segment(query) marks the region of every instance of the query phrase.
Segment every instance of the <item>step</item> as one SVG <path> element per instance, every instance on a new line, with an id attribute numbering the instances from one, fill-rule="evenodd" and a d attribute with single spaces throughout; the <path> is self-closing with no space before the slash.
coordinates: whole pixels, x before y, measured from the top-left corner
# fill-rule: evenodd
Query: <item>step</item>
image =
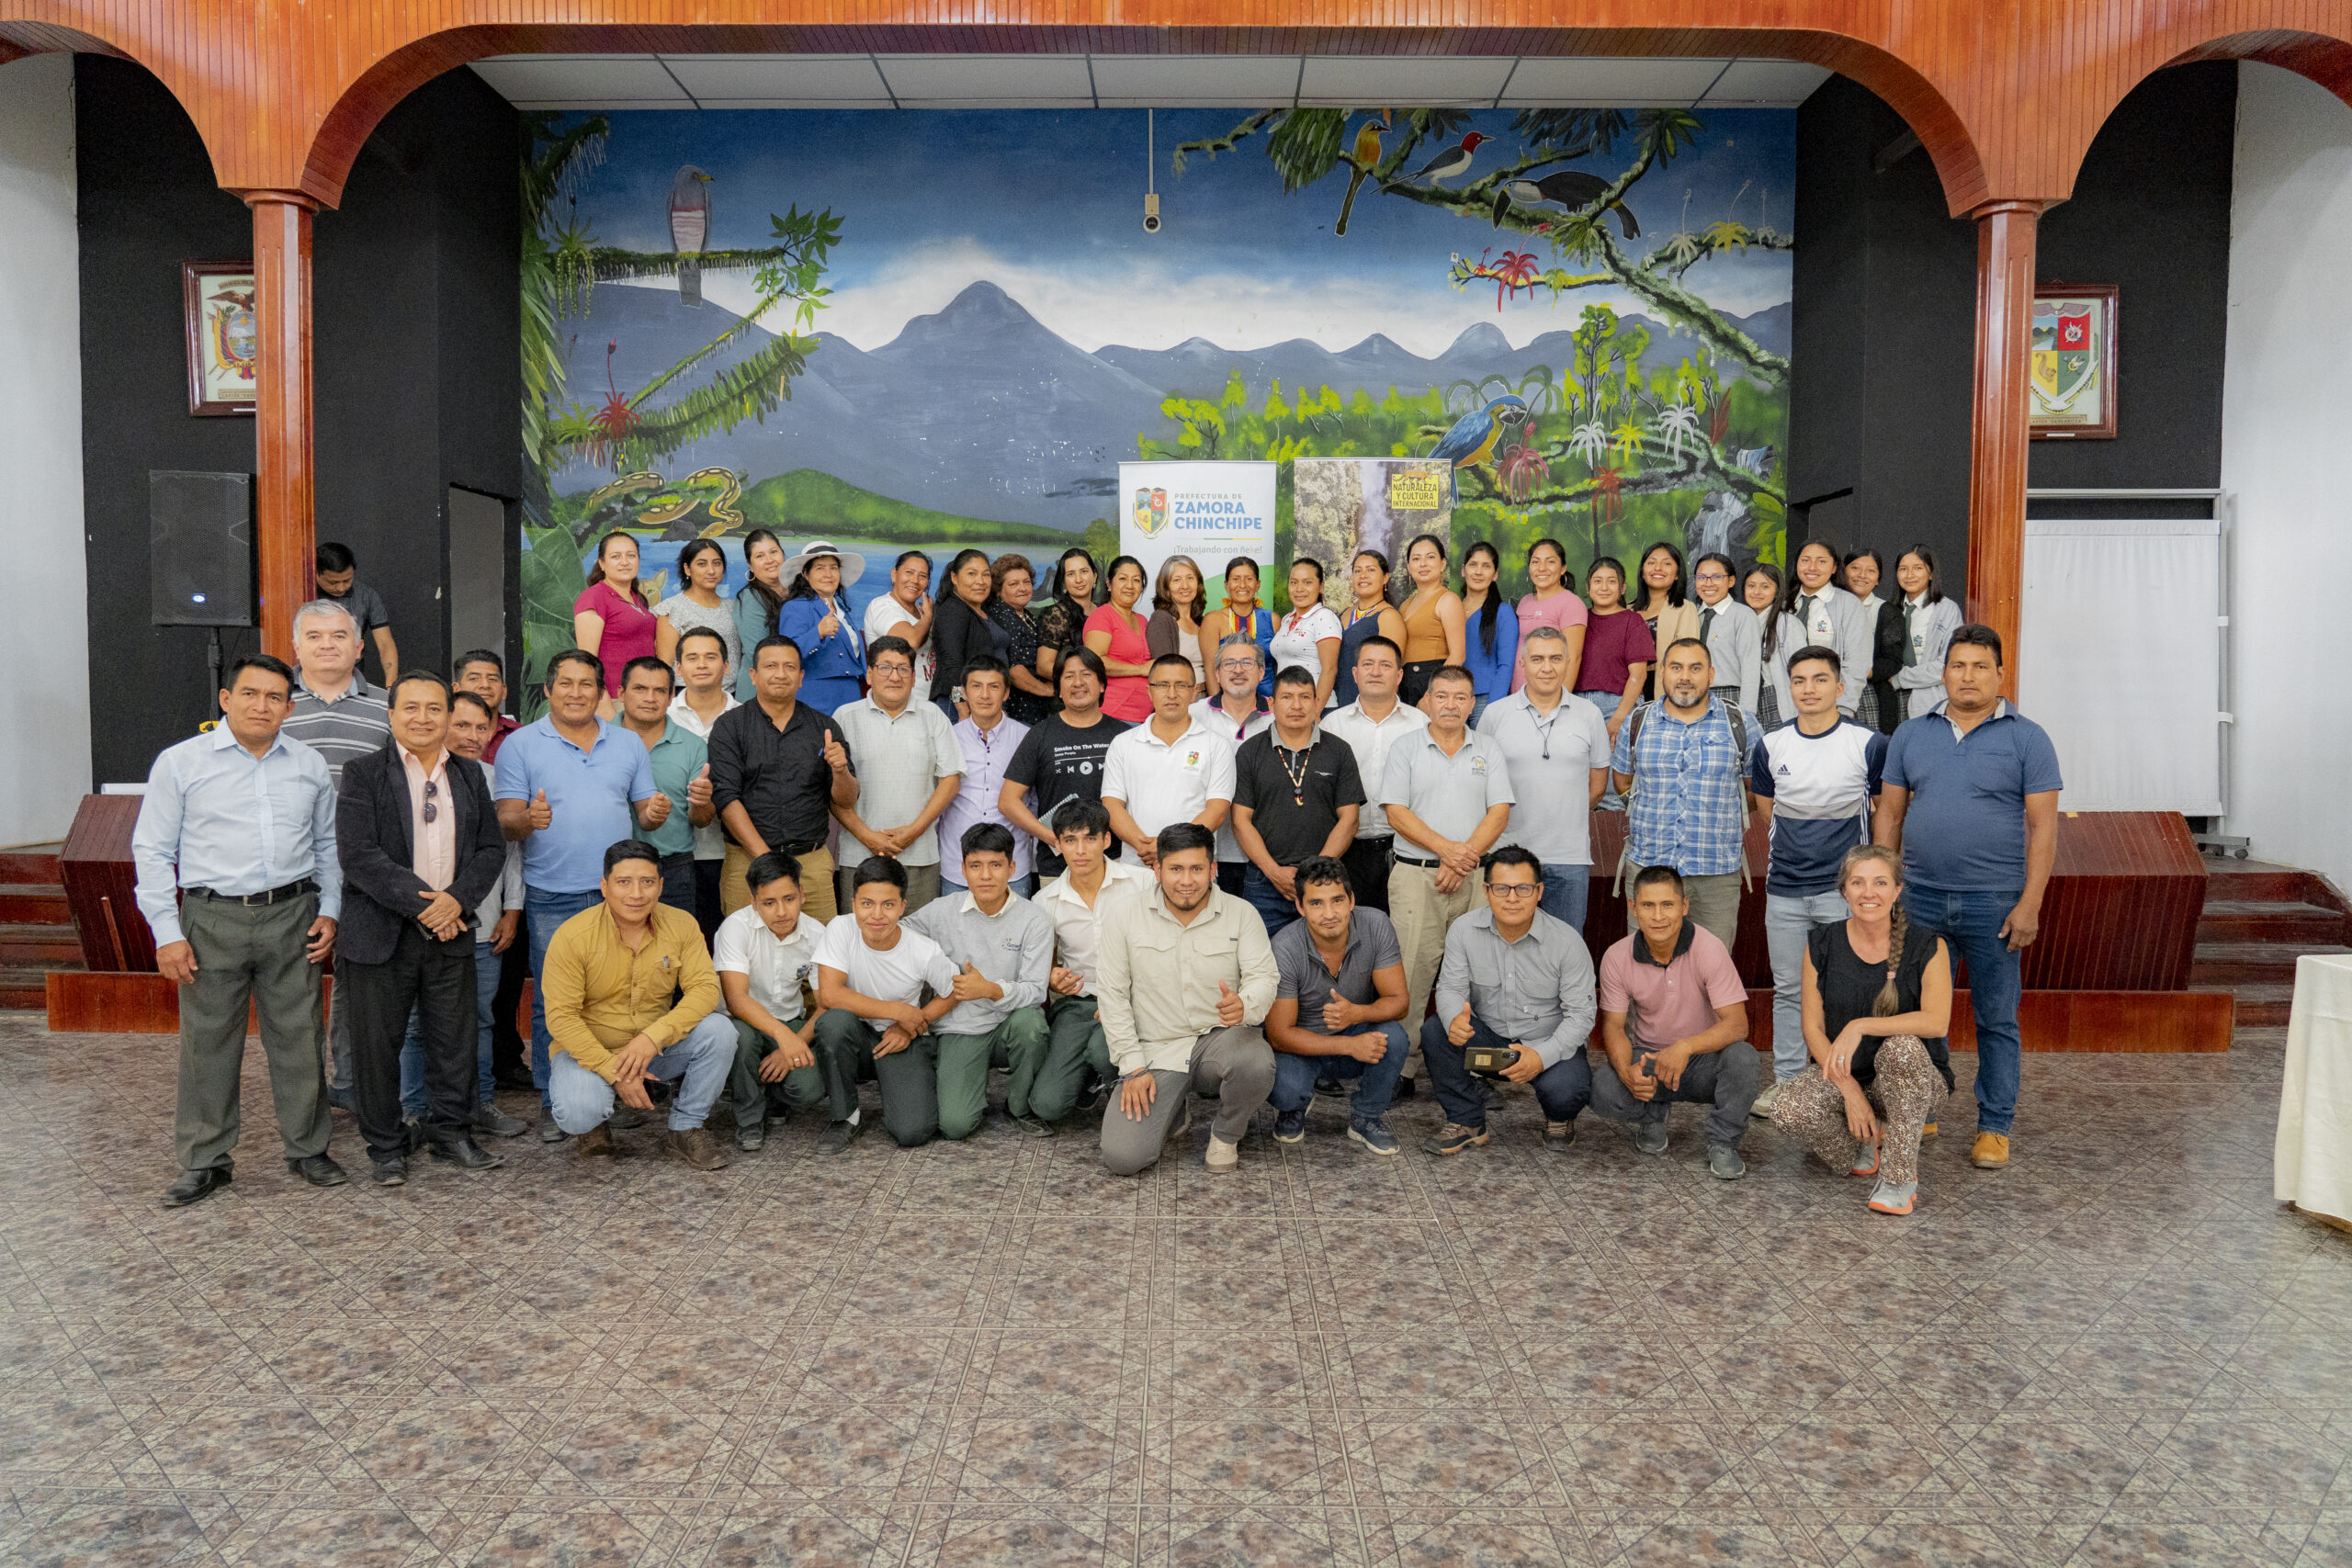
<path id="1" fill-rule="evenodd" d="M 33 924 L 71 928 L 73 919 L 62 886 L 52 884 L 0 884 L 0 924 Z"/>
<path id="2" fill-rule="evenodd" d="M 2324 943 L 2252 942 L 2200 942 L 2195 949 L 2189 983 L 2192 987 L 2223 987 L 2245 983 L 2292 983 L 2298 956 L 2308 953 L 2352 956 L 2352 947 Z"/>
<path id="3" fill-rule="evenodd" d="M 0 1010 L 45 1010 L 47 1005 L 46 976 L 50 966 L 10 964 L 0 967 Z"/>
<path id="4" fill-rule="evenodd" d="M 62 881 L 59 855 L 62 845 L 51 843 L 21 846 L 0 852 L 0 884 L 51 884 Z"/>
<path id="5" fill-rule="evenodd" d="M 2234 1026 L 2239 1027 L 2283 1027 L 2290 1021 L 2294 987 L 2290 982 L 2282 984 L 2256 983 L 2230 986 L 2191 985 L 2192 991 L 2230 991 L 2235 998 Z"/>
<path id="6" fill-rule="evenodd" d="M 47 960 L 65 962 L 80 967 L 83 955 L 73 927 L 37 923 L 0 924 L 0 966 Z"/>
<path id="7" fill-rule="evenodd" d="M 2342 912 L 2312 904 L 2209 898 L 2204 904 L 2197 932 L 2199 942 L 2270 942 L 2331 944 L 2343 942 L 2347 934 L 2347 919 Z"/>
<path id="8" fill-rule="evenodd" d="M 2208 905 L 2217 900 L 2298 901 L 2307 898 L 2314 889 L 2315 878 L 2308 872 L 2298 869 L 2259 865 L 2252 869 L 2225 868 L 2222 863 L 2209 862 Z"/>

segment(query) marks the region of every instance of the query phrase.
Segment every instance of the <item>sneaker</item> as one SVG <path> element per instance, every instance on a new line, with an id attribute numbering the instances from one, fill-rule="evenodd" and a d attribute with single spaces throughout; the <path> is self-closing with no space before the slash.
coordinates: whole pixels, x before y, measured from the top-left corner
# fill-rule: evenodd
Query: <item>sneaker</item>
<path id="1" fill-rule="evenodd" d="M 1737 1179 L 1744 1176 L 1747 1168 L 1739 1150 L 1732 1145 L 1711 1145 L 1708 1155 L 1708 1168 L 1711 1175 L 1720 1179 Z"/>
<path id="2" fill-rule="evenodd" d="M 1871 1212 L 1898 1216 L 1909 1215 L 1914 1210 L 1917 1182 L 1896 1183 L 1883 1179 L 1876 1183 L 1867 1206 Z"/>
<path id="3" fill-rule="evenodd" d="M 616 1108 L 607 1123 L 615 1132 L 637 1129 L 644 1124 L 647 1113 L 631 1107 L 623 1105 Z"/>
<path id="4" fill-rule="evenodd" d="M 1759 1092 L 1751 1105 L 1750 1116 L 1759 1119 L 1767 1119 L 1771 1115 L 1777 1102 L 1777 1094 L 1780 1084 L 1777 1079 Z"/>
<path id="5" fill-rule="evenodd" d="M 1193 1122 L 1193 1112 L 1190 1096 L 1186 1093 L 1175 1124 L 1170 1128 L 1164 1140 L 1164 1145 L 1178 1143 L 1187 1137 Z"/>
<path id="6" fill-rule="evenodd" d="M 1546 1122 L 1544 1136 L 1544 1147 L 1552 1152 L 1564 1154 L 1572 1148 L 1577 1139 L 1576 1122 L 1572 1120 L 1566 1122 Z"/>
<path id="7" fill-rule="evenodd" d="M 1879 1146 L 1875 1144 L 1858 1141 L 1856 1150 L 1848 1173 L 1854 1177 L 1871 1177 L 1877 1173 L 1880 1161 Z"/>
<path id="8" fill-rule="evenodd" d="M 1324 1077 L 1317 1079 L 1314 1089 L 1317 1096 L 1339 1098 L 1345 1090 L 1345 1087 L 1340 1079 L 1331 1077 Z"/>
<path id="9" fill-rule="evenodd" d="M 1970 1162 L 1978 1168 L 1989 1170 L 2006 1168 L 2010 1158 L 2010 1141 L 2007 1134 L 1980 1131 L 1973 1142 Z"/>
<path id="10" fill-rule="evenodd" d="M 1392 1101 L 1399 1102 L 1414 1099 L 1417 1093 L 1417 1083 L 1414 1077 L 1408 1076 L 1400 1077 Z"/>
<path id="11" fill-rule="evenodd" d="M 764 1123 L 763 1120 L 755 1119 L 747 1122 L 739 1120 L 734 1138 L 737 1148 L 742 1152 L 755 1152 L 763 1146 L 764 1135 Z"/>
<path id="12" fill-rule="evenodd" d="M 1209 1137 L 1204 1160 L 1205 1168 L 1217 1173 L 1230 1173 L 1238 1168 L 1238 1145 L 1227 1142 L 1212 1132 Z"/>
<path id="13" fill-rule="evenodd" d="M 1075 1109 L 1078 1112 L 1091 1113 L 1101 1110 L 1106 1098 L 1105 1087 L 1098 1081 L 1089 1085 L 1077 1102 Z"/>
<path id="14" fill-rule="evenodd" d="M 543 1107 L 538 1123 L 538 1135 L 541 1142 L 551 1145 L 562 1142 L 569 1136 L 557 1123 L 549 1109 Z"/>
<path id="15" fill-rule="evenodd" d="M 471 1124 L 475 1132 L 503 1138 L 518 1136 L 527 1130 L 526 1123 L 503 1111 L 493 1104 L 478 1107 Z"/>
<path id="16" fill-rule="evenodd" d="M 1302 1143 L 1306 1135 L 1306 1111 L 1303 1109 L 1292 1111 L 1281 1111 L 1277 1112 L 1273 1133 L 1274 1141 L 1282 1144 L 1292 1145 Z"/>
<path id="17" fill-rule="evenodd" d="M 597 1157 L 616 1157 L 619 1152 L 608 1122 L 598 1124 L 579 1136 L 575 1145 L 575 1156 L 582 1158 Z"/>
<path id="18" fill-rule="evenodd" d="M 340 1088 L 330 1086 L 326 1092 L 325 1098 L 331 1108 L 356 1115 L 349 1087 Z"/>
<path id="19" fill-rule="evenodd" d="M 866 1129 L 862 1118 L 855 1122 L 831 1122 L 820 1136 L 818 1147 L 819 1155 L 836 1156 L 845 1153 Z"/>
<path id="20" fill-rule="evenodd" d="M 406 1160 L 402 1156 L 395 1155 L 389 1157 L 370 1160 L 370 1175 L 374 1184 L 384 1187 L 397 1187 L 404 1185 L 408 1178 Z"/>
<path id="21" fill-rule="evenodd" d="M 1935 1121 L 1929 1121 L 1923 1123 L 1922 1134 L 1923 1138 L 1936 1136 L 1939 1131 L 1939 1122 Z"/>
<path id="22" fill-rule="evenodd" d="M 1043 1119 L 1032 1113 L 1008 1113 L 1010 1121 L 1025 1135 L 1035 1138 L 1050 1138 L 1057 1135 L 1057 1129 Z"/>
<path id="23" fill-rule="evenodd" d="M 1646 1155 L 1657 1156 L 1666 1153 L 1668 1145 L 1668 1135 L 1665 1117 L 1637 1122 L 1634 1129 L 1634 1140 L 1637 1150 Z"/>
<path id="24" fill-rule="evenodd" d="M 693 1168 L 705 1171 L 715 1171 L 725 1168 L 730 1161 L 707 1126 L 683 1130 L 671 1130 L 668 1140 L 672 1150 Z"/>
<path id="25" fill-rule="evenodd" d="M 1430 1155 L 1442 1156 L 1456 1155 L 1475 1146 L 1482 1146 L 1489 1141 L 1490 1134 L 1484 1125 L 1473 1127 L 1449 1122 L 1423 1143 L 1424 1150 Z"/>
<path id="26" fill-rule="evenodd" d="M 1399 1144 L 1380 1118 L 1351 1118 L 1348 1132 L 1349 1138 L 1360 1144 L 1372 1153 L 1383 1156 L 1393 1156 L 1399 1152 Z"/>

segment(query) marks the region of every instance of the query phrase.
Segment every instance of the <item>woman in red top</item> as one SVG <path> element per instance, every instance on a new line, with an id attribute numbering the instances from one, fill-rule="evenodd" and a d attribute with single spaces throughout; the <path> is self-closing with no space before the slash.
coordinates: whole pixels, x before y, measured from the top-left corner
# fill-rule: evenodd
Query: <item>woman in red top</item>
<path id="1" fill-rule="evenodd" d="M 639 546 L 631 536 L 616 530 L 600 539 L 595 562 L 589 574 L 589 585 L 574 603 L 575 646 L 597 658 L 604 668 L 606 696 L 597 708 L 600 718 L 613 718 L 623 669 L 632 658 L 657 656 L 659 623 L 638 581 Z"/>
<path id="2" fill-rule="evenodd" d="M 1150 717 L 1153 710 L 1146 682 L 1151 661 L 1146 622 L 1134 609 L 1146 589 L 1146 571 L 1136 558 L 1122 555 L 1112 562 L 1107 574 L 1111 602 L 1091 611 L 1084 623 L 1084 644 L 1103 660 L 1112 678 L 1101 705 L 1104 713 L 1122 721 L 1140 722 Z"/>

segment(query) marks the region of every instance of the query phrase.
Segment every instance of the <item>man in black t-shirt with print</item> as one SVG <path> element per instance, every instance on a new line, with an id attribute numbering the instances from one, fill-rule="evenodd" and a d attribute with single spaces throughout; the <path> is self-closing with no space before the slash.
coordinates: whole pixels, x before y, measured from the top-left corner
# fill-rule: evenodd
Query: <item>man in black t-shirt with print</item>
<path id="1" fill-rule="evenodd" d="M 1248 860 L 1241 896 L 1263 917 L 1270 937 L 1298 919 L 1295 870 L 1306 861 L 1320 856 L 1339 857 L 1352 842 L 1360 807 L 1366 799 L 1351 746 L 1340 739 L 1325 735 L 1317 723 L 1316 680 L 1303 666 L 1292 666 L 1275 675 L 1272 706 L 1275 724 L 1245 740 L 1235 755 L 1234 836 Z"/>
<path id="2" fill-rule="evenodd" d="M 1067 799 L 1101 800 L 1104 754 L 1113 739 L 1132 726 L 1105 715 L 1100 707 L 1108 675 L 1100 657 L 1083 647 L 1065 653 L 1057 678 L 1061 708 L 1032 728 L 1017 748 L 1006 773 L 999 807 L 1009 823 L 1037 840 L 1036 870 L 1041 884 L 1068 869 L 1057 852 L 1054 829 L 1045 819 Z M 1114 837 L 1109 851 L 1115 857 L 1121 846 Z"/>

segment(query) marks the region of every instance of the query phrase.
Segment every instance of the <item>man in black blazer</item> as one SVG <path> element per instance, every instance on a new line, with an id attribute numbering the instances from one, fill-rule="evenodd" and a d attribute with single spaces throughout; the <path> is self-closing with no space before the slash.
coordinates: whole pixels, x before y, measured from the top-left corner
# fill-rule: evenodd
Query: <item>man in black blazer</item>
<path id="1" fill-rule="evenodd" d="M 345 887 L 344 919 L 338 931 L 337 1005 L 350 1009 L 356 1111 L 377 1183 L 394 1187 L 406 1181 L 409 1144 L 399 1104 L 399 1056 L 412 1009 L 421 1015 L 429 1112 L 423 1137 L 433 1156 L 475 1170 L 503 1163 L 474 1144 L 469 1134 L 477 1096 L 476 910 L 503 871 L 506 847 L 481 766 L 447 749 L 450 690 L 434 674 L 404 673 L 390 694 L 391 743 L 346 763 L 339 784 L 337 845 Z"/>

